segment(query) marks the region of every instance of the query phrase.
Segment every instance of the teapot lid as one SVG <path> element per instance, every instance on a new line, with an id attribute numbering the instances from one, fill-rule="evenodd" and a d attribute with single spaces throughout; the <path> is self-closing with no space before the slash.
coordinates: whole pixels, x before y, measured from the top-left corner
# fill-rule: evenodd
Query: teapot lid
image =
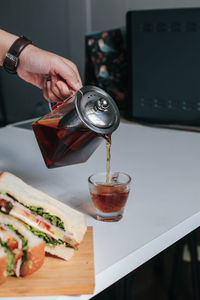
<path id="1" fill-rule="evenodd" d="M 120 119 L 120 114 L 117 106 L 115 102 L 108 93 L 101 89 L 95 86 L 84 86 L 77 92 L 75 102 L 77 112 L 80 118 L 84 124 L 92 130 L 98 133 L 107 134 L 111 134 L 115 130 L 116 130 L 119 125 Z"/>

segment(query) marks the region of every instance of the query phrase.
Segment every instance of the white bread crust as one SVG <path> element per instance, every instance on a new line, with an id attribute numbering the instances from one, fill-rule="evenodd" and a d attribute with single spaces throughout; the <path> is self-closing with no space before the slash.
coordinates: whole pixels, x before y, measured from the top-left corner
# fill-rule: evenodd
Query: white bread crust
<path id="1" fill-rule="evenodd" d="M 73 255 L 75 250 L 73 248 L 67 247 L 63 245 L 58 245 L 54 246 L 49 244 L 50 245 L 45 245 L 45 250 L 46 252 L 61 258 L 68 261 L 69 260 L 71 259 Z"/>
<path id="2" fill-rule="evenodd" d="M 64 223 L 65 230 L 73 234 L 75 239 L 79 244 L 83 238 L 87 228 L 85 217 L 82 213 L 57 200 L 43 192 L 29 185 L 22 180 L 18 177 L 11 173 L 7 172 L 0 173 L 0 192 L 7 193 L 15 198 L 24 205 L 31 206 L 29 205 L 41 207 L 47 212 L 60 218 Z"/>

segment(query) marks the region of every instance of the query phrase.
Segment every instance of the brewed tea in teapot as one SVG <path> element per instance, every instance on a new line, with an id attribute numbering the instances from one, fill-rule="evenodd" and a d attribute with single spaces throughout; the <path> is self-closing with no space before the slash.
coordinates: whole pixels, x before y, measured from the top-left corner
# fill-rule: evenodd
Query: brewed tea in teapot
<path id="1" fill-rule="evenodd" d="M 119 111 L 115 102 L 106 92 L 99 88 L 94 86 L 85 86 L 67 100 L 56 106 L 51 112 L 32 124 L 33 129 L 39 146 L 45 162 L 48 168 L 53 168 L 80 163 L 87 161 L 88 159 L 100 144 L 102 140 L 109 140 L 111 133 L 118 128 L 120 117 Z"/>

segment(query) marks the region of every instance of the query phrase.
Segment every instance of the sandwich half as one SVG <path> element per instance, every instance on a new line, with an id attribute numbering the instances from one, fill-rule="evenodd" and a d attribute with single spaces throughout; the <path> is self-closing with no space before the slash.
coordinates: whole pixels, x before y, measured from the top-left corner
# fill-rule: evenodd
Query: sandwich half
<path id="1" fill-rule="evenodd" d="M 44 242 L 39 238 L 31 233 L 27 228 L 22 222 L 15 218 L 2 213 L 0 213 L 0 244 L 2 249 L 6 255 L 6 272 L 0 269 L 1 275 L 3 272 L 8 276 L 26 276 L 31 274 L 39 269 L 42 265 L 44 261 L 45 254 L 44 247 Z"/>
<path id="2" fill-rule="evenodd" d="M 45 244 L 45 251 L 49 253 L 57 256 L 66 260 L 70 259 L 82 240 L 86 231 L 87 227 L 85 218 L 83 214 L 63 203 L 38 190 L 27 184 L 19 178 L 11 173 L 7 172 L 0 173 L 0 211 L 19 219 L 26 224 L 27 228 L 33 233 L 44 240 Z"/>

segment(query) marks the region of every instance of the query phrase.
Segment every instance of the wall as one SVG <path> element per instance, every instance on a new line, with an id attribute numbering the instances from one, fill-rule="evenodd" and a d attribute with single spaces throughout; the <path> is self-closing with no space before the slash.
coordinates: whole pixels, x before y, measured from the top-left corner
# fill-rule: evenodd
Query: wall
<path id="1" fill-rule="evenodd" d="M 195 7 L 200 7 L 200 0 L 69 0 L 68 3 L 71 17 L 70 22 L 70 37 L 69 41 L 70 45 L 69 48 L 74 50 L 70 52 L 73 60 L 78 62 L 79 71 L 80 71 L 82 78 L 84 78 L 84 58 L 85 54 L 84 43 L 84 39 L 85 33 L 89 32 L 100 31 L 113 28 L 116 28 L 120 26 L 124 26 L 126 23 L 126 14 L 128 10 L 148 9 L 165 8 Z M 76 28 L 76 36 L 73 32 L 74 28 Z"/>
<path id="2" fill-rule="evenodd" d="M 129 10 L 147 9 L 166 8 L 190 7 L 200 7 L 200 0 L 100 0 L 102 1 L 96 0 L 90 1 L 92 9 L 91 8 L 92 14 L 92 24 L 91 29 L 95 31 L 107 29 L 125 25 L 126 12 Z"/>
<path id="3" fill-rule="evenodd" d="M 35 45 L 44 49 L 55 52 L 63 56 L 69 57 L 68 36 L 68 12 L 69 14 L 68 3 L 66 0 L 44 0 L 40 1 L 28 0 L 1 0 L 0 17 L 0 28 L 1 28 L 17 35 L 24 35 L 31 39 Z M 6 110 L 9 123 L 41 115 L 48 110 L 47 104 L 43 97 L 41 90 L 25 82 L 14 75 L 7 74 L 1 67 L 0 70 L 0 86 L 1 88 L 0 101 L 4 100 L 6 105 Z"/>
<path id="4" fill-rule="evenodd" d="M 125 25 L 126 13 L 128 10 L 141 9 L 164 8 L 189 7 L 200 7 L 200 0 L 44 0 L 40 1 L 36 0 L 1 0 L 0 19 L 0 27 L 19 35 L 23 34 L 32 39 L 35 45 L 44 49 L 55 52 L 68 58 L 75 62 L 79 69 L 82 78 L 84 81 L 84 58 L 85 54 L 84 43 L 85 33 L 93 31 L 99 31 Z M 40 90 L 24 82 L 16 76 L 6 74 L 4 70 L 0 67 L 0 101 L 4 99 L 9 122 L 13 122 L 24 119 L 32 118 L 44 114 L 48 109 L 47 105 Z M 0 111 L 0 121 L 2 117 Z"/>

